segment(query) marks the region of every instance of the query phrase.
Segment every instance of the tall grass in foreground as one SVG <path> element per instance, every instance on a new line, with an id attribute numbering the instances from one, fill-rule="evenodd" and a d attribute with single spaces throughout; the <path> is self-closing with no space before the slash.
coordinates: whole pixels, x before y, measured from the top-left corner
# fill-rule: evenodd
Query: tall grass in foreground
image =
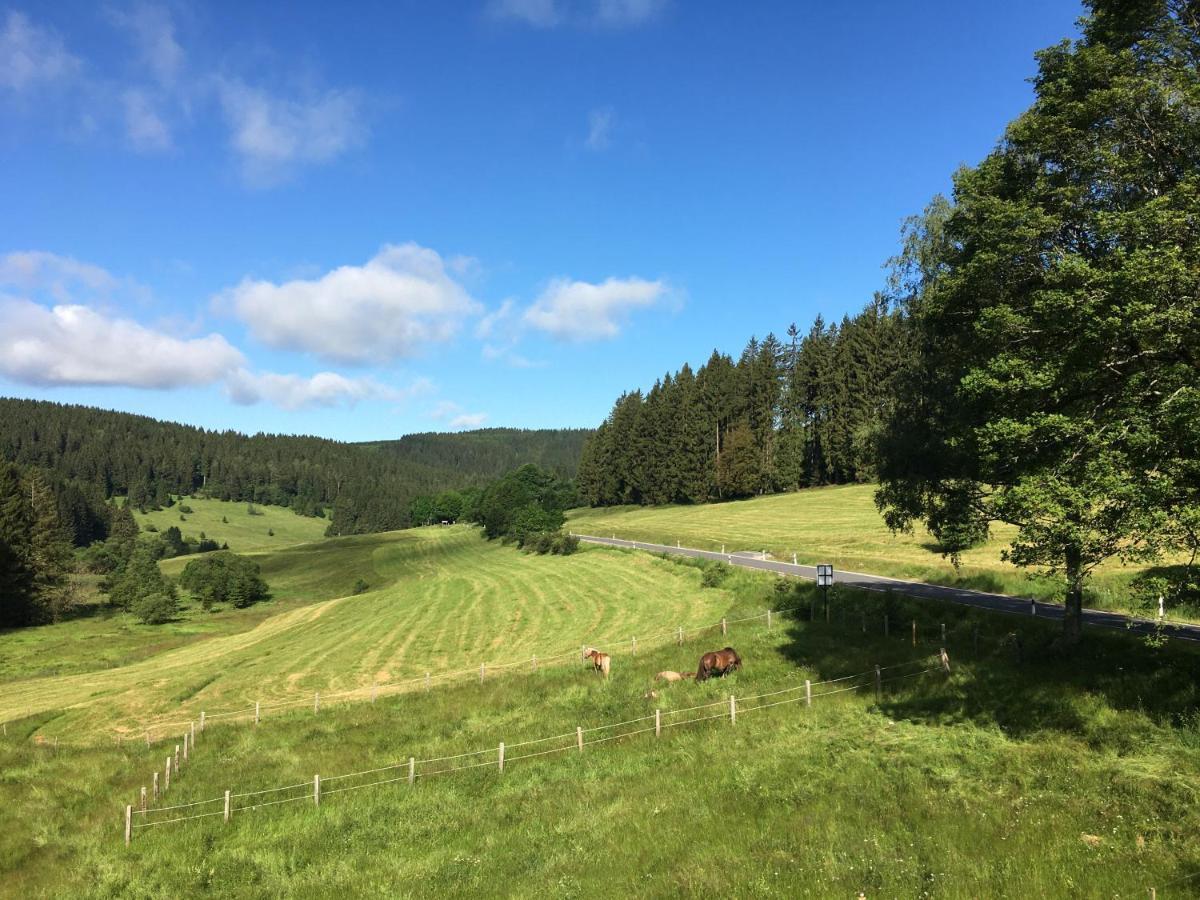
<path id="1" fill-rule="evenodd" d="M 613 678 L 607 684 L 578 664 L 360 704 L 294 713 L 260 726 L 211 727 L 165 802 L 171 804 L 290 784 L 306 799 L 293 804 L 236 810 L 229 826 L 218 817 L 139 830 L 130 849 L 122 846 L 122 812 L 166 752 L 134 745 L 54 752 L 30 746 L 12 725 L 0 751 L 0 893 L 27 896 L 594 896 L 732 896 L 1005 897 L 1144 897 L 1146 888 L 1200 870 L 1200 722 L 1196 719 L 1198 654 L 1186 645 L 1154 650 L 1127 635 L 1090 633 L 1084 647 L 1069 658 L 1056 655 L 1053 625 L 848 591 L 835 594 L 828 620 L 807 586 L 736 572 L 725 583 L 741 607 L 799 605 L 768 634 L 763 625 L 740 626 L 648 652 L 614 654 Z M 512 763 L 503 772 L 483 768 L 325 796 L 319 809 L 311 805 L 311 780 L 422 757 L 454 754 L 700 704 L 818 681 L 924 657 L 940 648 L 943 620 L 954 672 L 886 682 L 878 704 L 872 687 L 741 715 L 735 727 L 723 719 Z M 741 674 L 703 684 L 655 685 L 655 671 L 693 667 L 700 652 L 730 643 L 747 661 Z M 1159 897 L 1196 896 L 1196 882 L 1185 882 Z M 918 647 L 911 646 L 912 618 L 918 618 Z M 892 622 L 886 639 L 881 625 L 885 608 Z"/>

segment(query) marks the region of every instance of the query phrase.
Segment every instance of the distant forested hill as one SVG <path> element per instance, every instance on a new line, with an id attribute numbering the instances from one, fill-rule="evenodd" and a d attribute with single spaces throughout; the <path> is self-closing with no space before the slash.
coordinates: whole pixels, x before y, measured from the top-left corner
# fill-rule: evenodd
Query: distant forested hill
<path id="1" fill-rule="evenodd" d="M 136 507 L 162 505 L 170 495 L 199 493 L 219 499 L 289 506 L 304 515 L 316 515 L 331 507 L 331 534 L 372 532 L 409 526 L 409 506 L 413 497 L 480 484 L 522 463 L 531 462 L 572 477 L 587 431 L 527 431 L 500 429 L 440 435 L 422 434 L 396 441 L 357 445 L 319 438 L 214 431 L 123 413 L 43 401 L 0 398 L 0 459 L 42 471 L 57 496 L 61 517 L 79 546 L 105 536 L 107 529 L 106 499 L 125 495 Z"/>
<path id="2" fill-rule="evenodd" d="M 397 440 L 364 444 L 396 459 L 431 467 L 450 467 L 492 480 L 528 462 L 566 478 L 574 478 L 577 472 L 583 445 L 593 431 L 587 429 L 527 430 L 521 429 L 491 428 L 459 433 L 424 433 L 407 435 Z"/>

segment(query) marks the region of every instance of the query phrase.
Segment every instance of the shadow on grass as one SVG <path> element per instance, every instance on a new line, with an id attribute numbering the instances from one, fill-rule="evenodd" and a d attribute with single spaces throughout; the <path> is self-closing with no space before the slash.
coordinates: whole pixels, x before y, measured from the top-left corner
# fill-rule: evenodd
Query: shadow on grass
<path id="1" fill-rule="evenodd" d="M 1144 716 L 1162 728 L 1194 728 L 1200 701 L 1200 650 L 1178 640 L 1157 647 L 1132 634 L 1087 627 L 1079 647 L 1063 648 L 1060 623 L 985 612 L 966 607 L 842 589 L 831 601 L 828 622 L 817 589 L 800 583 L 789 592 L 802 610 L 785 618 L 789 640 L 778 649 L 786 659 L 815 669 L 825 679 L 849 674 L 847 659 L 867 657 L 885 668 L 880 709 L 886 716 L 932 724 L 968 723 L 998 728 L 1015 738 L 1056 731 L 1120 753 L 1133 750 L 1146 737 Z M 933 667 L 943 645 L 949 653 L 953 672 L 891 682 L 887 679 L 926 667 L 886 669 L 923 658 Z M 886 637 L 883 624 L 885 612 L 889 620 Z M 916 646 L 913 642 L 913 621 L 917 625 Z"/>

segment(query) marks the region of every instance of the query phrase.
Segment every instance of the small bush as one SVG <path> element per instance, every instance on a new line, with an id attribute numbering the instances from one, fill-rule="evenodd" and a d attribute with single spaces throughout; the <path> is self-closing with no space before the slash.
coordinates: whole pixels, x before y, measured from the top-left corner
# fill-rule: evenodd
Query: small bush
<path id="1" fill-rule="evenodd" d="M 701 580 L 702 586 L 706 588 L 715 588 L 723 584 L 729 573 L 729 567 L 723 563 L 716 563 L 705 568 L 702 575 Z"/>
<path id="2" fill-rule="evenodd" d="M 159 529 L 153 523 L 148 523 L 145 527 L 145 531 L 152 533 L 156 533 Z"/>
<path id="3" fill-rule="evenodd" d="M 358 578 L 353 586 L 352 595 L 358 595 L 367 592 L 370 588 L 369 584 L 364 578 Z"/>
<path id="4" fill-rule="evenodd" d="M 273 537 L 275 533 L 274 534 L 273 528 L 269 528 L 268 531 L 268 536 L 269 536 Z"/>
<path id="5" fill-rule="evenodd" d="M 251 503 L 247 503 L 247 507 L 246 511 L 248 516 L 261 516 L 265 514 L 256 507 L 254 503 L 250 502 Z"/>
<path id="6" fill-rule="evenodd" d="M 175 615 L 177 611 L 177 602 L 175 598 L 165 593 L 151 593 L 132 602 L 131 611 L 138 620 L 145 624 L 160 624 L 170 621 Z"/>
<path id="7" fill-rule="evenodd" d="M 579 538 L 573 535 L 560 533 L 556 537 L 552 552 L 559 555 L 570 555 L 577 551 L 580 543 Z"/>
<path id="8" fill-rule="evenodd" d="M 189 505 L 185 504 L 179 504 L 179 512 L 186 514 L 193 514 L 193 509 Z"/>

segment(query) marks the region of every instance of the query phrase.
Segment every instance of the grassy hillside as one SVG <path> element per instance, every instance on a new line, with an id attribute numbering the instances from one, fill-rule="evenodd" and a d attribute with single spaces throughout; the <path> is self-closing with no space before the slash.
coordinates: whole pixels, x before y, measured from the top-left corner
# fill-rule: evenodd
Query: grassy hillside
<path id="1" fill-rule="evenodd" d="M 832 620 L 779 619 L 769 634 L 760 621 L 631 656 L 618 653 L 610 683 L 574 665 L 382 699 L 377 703 L 293 711 L 260 726 L 216 725 L 199 737 L 196 754 L 176 780 L 166 806 L 290 784 L 292 790 L 236 800 L 230 825 L 217 816 L 138 830 L 130 849 L 122 845 L 120 812 L 163 761 L 164 746 L 34 747 L 26 738 L 45 728 L 43 716 L 10 726 L 0 748 L 0 892 L 12 896 L 591 896 L 902 897 L 1145 897 L 1146 888 L 1200 871 L 1198 662 L 1186 646 L 1153 651 L 1122 634 L 1101 635 L 1070 660 L 1048 652 L 1050 629 L 1039 622 L 980 616 L 959 608 L 936 609 L 847 592 L 836 595 Z M 870 687 L 821 696 L 855 680 L 817 687 L 812 707 L 794 703 L 752 711 L 745 702 L 735 727 L 724 716 L 728 693 L 746 697 L 926 657 L 941 640 L 911 646 L 906 628 L 885 639 L 877 626 L 886 601 L 897 621 L 921 615 L 921 635 L 932 635 L 945 617 L 955 672 L 886 681 L 881 704 Z M 654 671 L 693 665 L 699 652 L 728 640 L 746 657 L 744 671 L 723 681 L 673 684 L 645 697 Z M 666 722 L 710 713 L 689 707 L 717 702 L 713 721 L 574 748 L 574 730 L 666 711 Z M 598 549 L 572 562 L 606 565 L 616 591 L 646 563 L 660 585 L 695 573 L 693 567 Z M 726 582 L 725 601 L 740 609 L 808 602 L 807 585 L 780 596 L 769 577 L 737 572 Z M 423 764 L 415 788 L 395 769 L 337 781 L 334 775 L 497 746 L 501 740 L 513 748 L 502 776 L 485 756 Z M 150 821 L 221 809 L 210 805 L 155 814 Z M 311 801 L 313 772 L 322 774 L 325 792 L 319 809 Z M 1019 626 L 1026 651 L 1017 665 L 1009 630 Z M 589 741 L 646 727 L 642 722 L 587 735 Z M 1195 896 L 1195 883 L 1184 882 L 1159 897 Z M 541 561 L 514 555 L 510 576 Z M 430 773 L 477 760 L 485 766 L 441 775 Z M 516 755 L 560 747 L 565 751 L 517 761 Z M 516 744 L 552 734 L 563 739 L 519 748 Z M 251 809 L 244 805 L 291 798 L 297 801 Z"/>
<path id="2" fill-rule="evenodd" d="M 1061 601 L 1061 582 L 1039 577 L 1002 561 L 1001 553 L 1016 532 L 1009 526 L 997 525 L 986 545 L 964 552 L 960 571 L 944 558 L 935 539 L 920 527 L 911 534 L 891 534 L 873 504 L 874 485 L 852 485 L 818 488 L 734 502 L 688 506 L 595 508 L 569 512 L 568 528 L 576 532 L 671 544 L 680 539 L 684 545 L 703 549 L 766 550 L 778 558 L 790 560 L 793 552 L 802 563 L 832 562 L 837 569 L 885 575 Z M 1139 569 L 1124 567 L 1112 561 L 1094 574 L 1088 598 L 1092 606 L 1128 610 L 1127 584 Z M 1200 610 L 1181 610 L 1183 618 L 1200 617 Z"/>
<path id="3" fill-rule="evenodd" d="M 212 635 L 103 671 L 9 681 L 0 695 L 0 719 L 63 709 L 40 733 L 76 740 L 119 730 L 139 737 L 147 723 L 194 719 L 200 712 L 311 699 L 315 690 L 327 693 L 392 684 L 411 678 L 571 650 L 583 642 L 609 638 L 623 642 L 698 621 L 713 621 L 731 607 L 731 597 L 723 590 L 700 590 L 699 573 L 653 557 L 586 550 L 570 557 L 534 557 L 480 539 L 477 530 L 463 526 L 334 539 L 255 556 L 283 612 L 264 618 L 247 618 L 245 628 Z M 56 636 L 85 626 L 73 621 L 24 635 L 0 635 L 0 659 L 9 643 L 20 643 L 27 659 L 35 655 L 39 638 L 48 642 L 69 672 L 74 655 L 90 656 L 89 643 L 58 640 Z M 371 586 L 367 593 L 347 597 L 360 577 Z M 187 562 L 183 557 L 163 564 L 173 574 Z M 203 622 L 204 615 L 190 610 L 184 617 Z M 142 631 L 148 641 L 157 633 Z"/>
<path id="4" fill-rule="evenodd" d="M 207 537 L 220 543 L 227 543 L 234 552 L 275 549 L 294 544 L 322 539 L 329 523 L 327 519 L 299 516 L 289 508 L 254 504 L 255 515 L 250 515 L 251 504 L 200 498 L 184 498 L 174 506 L 145 513 L 133 513 L 143 531 L 152 526 L 161 532 L 172 526 L 178 526 L 185 537 L 199 537 L 202 531 Z M 192 508 L 192 513 L 183 513 L 180 506 Z"/>

